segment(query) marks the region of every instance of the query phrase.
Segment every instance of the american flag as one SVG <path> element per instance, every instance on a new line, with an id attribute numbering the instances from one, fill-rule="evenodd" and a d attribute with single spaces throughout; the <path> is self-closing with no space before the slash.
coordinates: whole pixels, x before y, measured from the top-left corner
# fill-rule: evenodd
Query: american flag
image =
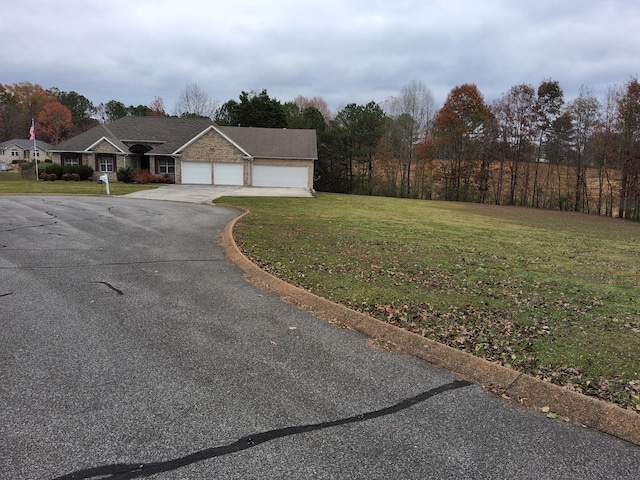
<path id="1" fill-rule="evenodd" d="M 35 128 L 33 119 L 32 118 L 31 128 L 30 126 L 29 135 L 29 140 L 35 140 Z"/>

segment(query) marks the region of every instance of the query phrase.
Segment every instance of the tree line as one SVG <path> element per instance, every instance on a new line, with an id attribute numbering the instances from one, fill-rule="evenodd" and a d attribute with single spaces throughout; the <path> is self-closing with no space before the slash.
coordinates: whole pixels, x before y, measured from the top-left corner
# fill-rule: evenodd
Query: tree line
<path id="1" fill-rule="evenodd" d="M 406 84 L 397 95 L 382 102 L 350 103 L 333 114 L 323 99 L 299 97 L 284 103 L 270 96 L 267 91 L 242 91 L 238 98 L 219 104 L 196 84 L 189 84 L 179 95 L 173 115 L 207 117 L 222 125 L 286 128 L 311 128 L 317 130 L 319 155 L 316 171 L 315 188 L 320 191 L 527 206 L 539 208 L 568 210 L 640 220 L 640 85 L 635 77 L 623 85 L 609 88 L 604 98 L 598 100 L 586 86 L 581 89 L 577 98 L 567 101 L 558 81 L 544 79 L 537 88 L 527 84 L 515 85 L 489 105 L 474 83 L 454 87 L 441 107 L 437 108 L 431 91 L 419 80 Z M 24 137 L 32 118 L 36 119 L 37 138 L 54 144 L 100 123 L 108 123 L 125 115 L 166 116 L 162 97 L 155 97 L 150 105 L 128 106 L 115 100 L 96 106 L 80 94 L 23 83 L 0 86 L 0 140 Z"/>
<path id="2" fill-rule="evenodd" d="M 513 205 L 591 213 L 640 220 L 640 85 L 635 77 L 623 85 L 610 88 L 602 101 L 595 97 L 589 89 L 583 87 L 577 98 L 567 101 L 557 80 L 545 80 L 536 88 L 527 84 L 513 86 L 497 100 L 488 105 L 475 84 L 465 84 L 453 88 L 440 108 L 436 110 L 430 92 L 418 81 L 405 86 L 399 95 L 382 104 L 348 105 L 339 111 L 319 136 L 321 149 L 316 187 L 320 190 L 376 195 Z"/>

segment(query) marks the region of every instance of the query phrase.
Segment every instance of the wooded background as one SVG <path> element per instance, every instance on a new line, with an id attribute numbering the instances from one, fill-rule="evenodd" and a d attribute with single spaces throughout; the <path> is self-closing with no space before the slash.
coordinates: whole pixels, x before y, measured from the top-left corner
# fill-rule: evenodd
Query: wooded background
<path id="1" fill-rule="evenodd" d="M 537 88 L 527 84 L 515 85 L 489 105 L 475 84 L 463 84 L 452 89 L 442 106 L 438 108 L 430 90 L 418 80 L 410 82 L 394 97 L 364 105 L 350 103 L 333 114 L 323 99 L 300 97 L 284 103 L 269 96 L 267 90 L 242 92 L 237 99 L 219 104 L 196 84 L 188 84 L 180 95 L 171 116 L 206 116 L 219 124 L 279 128 L 311 128 L 317 130 L 319 155 L 314 186 L 318 191 L 515 205 L 582 212 L 640 220 L 640 85 L 636 77 L 622 85 L 610 87 L 604 98 L 597 99 L 589 88 L 583 87 L 577 97 L 567 101 L 558 81 L 543 80 Z M 96 105 L 80 94 L 27 83 L 0 85 L 0 141 L 28 137 L 30 124 L 34 118 L 37 138 L 54 145 L 101 122 L 106 124 L 125 115 L 166 116 L 163 99 L 157 96 L 149 105 L 127 106 L 116 100 Z"/>

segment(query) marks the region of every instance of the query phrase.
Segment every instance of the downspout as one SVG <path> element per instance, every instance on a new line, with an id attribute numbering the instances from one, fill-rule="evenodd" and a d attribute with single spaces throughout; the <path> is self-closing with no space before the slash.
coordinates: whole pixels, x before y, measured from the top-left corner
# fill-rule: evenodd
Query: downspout
<path id="1" fill-rule="evenodd" d="M 254 158 L 255 157 L 249 156 L 245 156 L 242 158 L 248 161 L 248 170 L 247 181 L 248 185 L 246 186 L 253 186 L 253 182 L 252 177 L 253 177 L 252 166 L 252 162 Z"/>
<path id="2" fill-rule="evenodd" d="M 171 154 L 171 157 L 174 161 L 174 183 L 178 183 L 177 180 L 178 172 L 177 159 L 175 154 Z M 180 184 L 182 184 L 182 165 L 180 165 Z"/>

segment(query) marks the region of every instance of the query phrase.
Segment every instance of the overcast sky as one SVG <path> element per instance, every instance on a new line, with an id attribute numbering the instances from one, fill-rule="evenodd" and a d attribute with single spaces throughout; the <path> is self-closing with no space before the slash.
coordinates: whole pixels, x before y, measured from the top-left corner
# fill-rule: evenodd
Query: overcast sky
<path id="1" fill-rule="evenodd" d="M 537 87 L 544 78 L 559 81 L 567 100 L 576 97 L 582 84 L 602 98 L 608 87 L 623 84 L 640 73 L 640 1 L 634 0 L 253 0 L 209 1 L 185 0 L 4 0 L 1 7 L 0 84 L 27 82 L 77 92 L 97 104 L 115 99 L 127 105 L 149 105 L 156 95 L 163 98 L 167 112 L 171 114 L 181 90 L 194 83 L 220 103 L 237 98 L 241 91 L 267 89 L 269 95 L 285 103 L 299 95 L 323 97 L 334 112 L 349 103 L 382 102 L 414 79 L 430 88 L 439 108 L 453 86 L 475 82 L 489 104 L 512 86 L 524 83 Z"/>

